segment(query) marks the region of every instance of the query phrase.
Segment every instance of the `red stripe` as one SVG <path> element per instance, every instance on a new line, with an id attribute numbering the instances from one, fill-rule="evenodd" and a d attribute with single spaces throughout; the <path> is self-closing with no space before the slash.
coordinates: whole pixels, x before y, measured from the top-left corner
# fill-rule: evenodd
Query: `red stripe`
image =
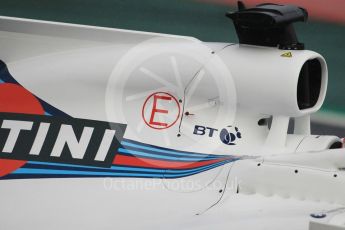
<path id="1" fill-rule="evenodd" d="M 320 20 L 325 21 L 338 23 L 345 24 L 345 15 L 344 11 L 345 7 L 345 1 L 343 0 L 285 0 L 272 0 L 268 1 L 258 0 L 245 0 L 244 3 L 249 6 L 254 6 L 266 2 L 282 4 L 291 4 L 299 6 L 305 8 L 308 12 L 311 18 Z M 213 3 L 217 3 L 226 4 L 234 6 L 237 4 L 237 0 L 198 0 L 201 1 Z"/>
<path id="2" fill-rule="evenodd" d="M 138 167 L 154 168 L 167 169 L 188 169 L 195 168 L 208 165 L 215 163 L 217 163 L 227 159 L 228 158 L 223 158 L 214 160 L 210 160 L 198 162 L 182 162 L 170 161 L 166 161 L 151 159 L 134 157 L 117 154 L 113 162 L 114 165 L 122 165 Z"/>

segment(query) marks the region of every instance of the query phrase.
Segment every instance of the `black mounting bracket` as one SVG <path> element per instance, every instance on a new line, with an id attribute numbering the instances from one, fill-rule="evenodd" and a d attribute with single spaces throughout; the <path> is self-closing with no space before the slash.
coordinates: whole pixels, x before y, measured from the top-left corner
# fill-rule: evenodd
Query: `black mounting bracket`
<path id="1" fill-rule="evenodd" d="M 230 12 L 225 15 L 232 19 L 239 39 L 239 44 L 246 44 L 262 46 L 277 47 L 280 49 L 293 50 L 300 50 L 304 49 L 304 44 L 299 42 L 296 35 L 293 25 L 294 22 L 302 21 L 303 22 L 307 21 L 308 17 L 308 13 L 305 9 L 291 5 L 284 5 L 272 4 L 270 3 L 257 5 L 256 7 L 247 9 L 242 2 L 238 2 L 238 12 Z"/>

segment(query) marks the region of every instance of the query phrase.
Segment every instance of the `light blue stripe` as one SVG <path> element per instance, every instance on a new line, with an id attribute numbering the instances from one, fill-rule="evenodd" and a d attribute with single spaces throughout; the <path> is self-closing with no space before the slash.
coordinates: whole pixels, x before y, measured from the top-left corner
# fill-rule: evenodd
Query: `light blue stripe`
<path id="1" fill-rule="evenodd" d="M 44 115 L 49 116 L 53 116 L 49 113 L 47 112 L 46 111 Z"/>
<path id="2" fill-rule="evenodd" d="M 132 143 L 126 141 L 122 141 L 121 144 L 130 147 L 132 147 L 140 149 L 147 150 L 160 153 L 164 153 L 177 155 L 182 156 L 189 156 L 191 157 L 196 156 L 201 157 L 205 157 L 212 156 L 210 157 L 221 158 L 225 156 L 222 156 L 212 155 L 196 153 L 181 152 L 177 152 L 172 150 L 168 150 L 157 148 L 140 145 Z"/>
<path id="3" fill-rule="evenodd" d="M 133 154 L 134 155 L 146 157 L 153 158 L 169 160 L 176 161 L 180 160 L 181 161 L 193 162 L 198 161 L 207 160 L 220 159 L 218 158 L 205 158 L 207 157 L 201 158 L 193 158 L 175 157 L 168 156 L 153 154 L 147 153 L 134 150 L 131 150 L 120 148 L 117 150 L 121 153 Z"/>
<path id="4" fill-rule="evenodd" d="M 1 84 L 5 82 L 0 79 L 0 84 Z"/>

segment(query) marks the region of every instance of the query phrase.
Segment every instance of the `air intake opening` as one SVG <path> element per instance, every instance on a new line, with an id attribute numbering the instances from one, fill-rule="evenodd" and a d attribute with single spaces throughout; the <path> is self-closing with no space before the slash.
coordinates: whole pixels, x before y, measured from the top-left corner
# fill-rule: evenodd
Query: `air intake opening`
<path id="1" fill-rule="evenodd" d="M 339 149 L 343 148 L 343 143 L 341 142 L 336 142 L 332 144 L 329 148 L 330 149 Z"/>
<path id="2" fill-rule="evenodd" d="M 313 59 L 307 61 L 303 66 L 300 73 L 299 78 L 297 89 L 297 95 L 298 105 L 300 110 L 308 109 L 314 107 L 318 101 L 320 94 L 321 90 L 322 78 L 322 69 L 320 61 L 317 59 Z"/>

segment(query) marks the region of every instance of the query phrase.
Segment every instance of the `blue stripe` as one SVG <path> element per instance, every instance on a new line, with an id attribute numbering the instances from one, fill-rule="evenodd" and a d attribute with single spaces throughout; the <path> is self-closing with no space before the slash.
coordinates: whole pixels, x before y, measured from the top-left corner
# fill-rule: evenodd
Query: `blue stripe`
<path id="1" fill-rule="evenodd" d="M 131 140 L 126 140 L 128 141 L 122 141 L 121 144 L 128 147 L 132 147 L 141 149 L 155 152 L 159 153 L 163 153 L 181 156 L 185 156 L 189 157 L 193 156 L 202 157 L 208 157 L 206 156 L 215 157 L 222 158 L 227 156 L 221 155 L 213 155 L 205 154 L 190 152 L 185 152 L 177 151 L 169 149 L 154 147 L 150 145 L 144 144 L 138 144 L 138 142 L 134 143 L 130 143 L 135 141 L 128 142 Z"/>
<path id="2" fill-rule="evenodd" d="M 0 84 L 5 83 L 5 82 L 0 79 Z"/>
<path id="3" fill-rule="evenodd" d="M 161 159 L 173 161 L 193 162 L 203 161 L 213 159 L 219 159 L 218 157 L 216 158 L 204 158 L 206 157 L 200 158 L 194 158 L 178 157 L 174 157 L 162 155 L 152 154 L 144 152 L 120 148 L 119 147 L 118 152 L 126 154 L 128 154 L 136 156 L 151 158 L 157 159 Z"/>

